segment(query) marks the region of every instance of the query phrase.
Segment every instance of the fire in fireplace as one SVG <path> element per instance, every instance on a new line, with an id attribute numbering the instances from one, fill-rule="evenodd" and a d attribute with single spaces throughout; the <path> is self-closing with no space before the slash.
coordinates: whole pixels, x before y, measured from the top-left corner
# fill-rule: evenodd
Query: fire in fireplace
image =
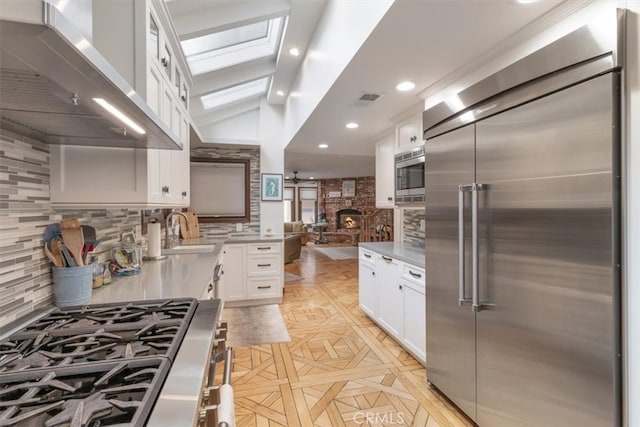
<path id="1" fill-rule="evenodd" d="M 354 209 L 343 209 L 336 212 L 336 222 L 338 230 L 343 229 L 351 230 L 352 229 L 359 229 L 361 225 L 362 217 L 362 212 Z"/>

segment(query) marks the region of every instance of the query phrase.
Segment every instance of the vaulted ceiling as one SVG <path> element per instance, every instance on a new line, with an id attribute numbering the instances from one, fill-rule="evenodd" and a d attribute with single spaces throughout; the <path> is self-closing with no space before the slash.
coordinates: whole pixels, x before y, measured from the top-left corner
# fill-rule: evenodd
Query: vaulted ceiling
<path id="1" fill-rule="evenodd" d="M 406 110 L 422 108 L 424 94 L 452 73 L 480 64 L 479 60 L 509 44 L 509 39 L 545 14 L 564 3 L 579 3 L 579 0 L 540 0 L 534 3 L 517 0 L 396 0 L 391 6 L 326 92 L 321 96 L 311 114 L 285 143 L 285 173 L 300 170 L 299 177 L 338 177 L 374 175 L 374 138 L 393 126 L 393 121 Z M 282 104 L 286 115 L 292 89 L 300 78 L 314 63 L 310 57 L 332 56 L 332 51 L 307 51 L 322 36 L 321 32 L 331 30 L 322 19 L 333 4 L 352 0 L 168 0 L 167 4 L 196 82 L 191 93 L 191 110 L 195 126 L 201 130 L 228 122 L 227 129 L 236 126 L 231 120 L 258 109 L 263 98 L 272 104 Z M 394 89 L 400 80 L 411 80 L 417 84 L 414 90 L 401 93 Z M 364 92 L 382 95 L 375 102 L 363 103 L 357 100 Z M 347 31 L 351 18 L 346 15 L 338 30 Z M 345 129 L 346 121 L 356 121 L 361 125 L 355 130 Z M 361 13 L 367 13 L 367 1 L 360 1 Z M 292 48 L 299 49 L 297 57 L 289 53 Z M 325 150 L 317 147 L 321 142 L 329 145 Z"/>

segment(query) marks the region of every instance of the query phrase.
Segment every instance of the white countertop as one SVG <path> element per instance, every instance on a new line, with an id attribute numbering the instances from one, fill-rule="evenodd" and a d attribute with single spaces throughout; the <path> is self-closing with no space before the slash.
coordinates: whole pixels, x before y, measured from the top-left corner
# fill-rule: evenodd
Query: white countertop
<path id="1" fill-rule="evenodd" d="M 393 242 L 360 242 L 359 246 L 363 248 L 372 250 L 383 255 L 386 255 L 419 267 L 425 268 L 425 248 L 410 244 L 401 242 Z"/>
<path id="2" fill-rule="evenodd" d="M 112 283 L 93 290 L 91 303 L 103 303 L 183 297 L 201 298 L 212 276 L 222 245 L 217 245 L 213 252 L 193 254 L 168 255 L 166 259 L 157 261 L 144 261 L 140 273 L 132 276 L 113 276 Z"/>

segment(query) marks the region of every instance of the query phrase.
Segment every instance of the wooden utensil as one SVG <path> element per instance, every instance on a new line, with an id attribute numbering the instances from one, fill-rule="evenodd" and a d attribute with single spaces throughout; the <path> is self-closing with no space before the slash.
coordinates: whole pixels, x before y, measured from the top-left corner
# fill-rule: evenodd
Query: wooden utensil
<path id="1" fill-rule="evenodd" d="M 45 243 L 44 246 L 44 252 L 48 259 L 53 263 L 55 267 L 61 267 L 64 266 L 60 264 L 54 255 L 49 249 L 47 245 L 47 243 Z"/>
<path id="2" fill-rule="evenodd" d="M 61 242 L 61 236 L 54 236 L 48 243 L 51 252 L 55 258 L 57 262 L 59 267 L 64 267 L 68 265 L 65 260 L 62 253 L 60 246 Z"/>
<path id="3" fill-rule="evenodd" d="M 65 247 L 69 250 L 75 261 L 77 266 L 84 266 L 84 263 L 82 259 L 82 250 L 84 243 L 84 239 L 82 229 L 77 219 L 76 218 L 72 218 L 61 221 L 61 232 Z"/>

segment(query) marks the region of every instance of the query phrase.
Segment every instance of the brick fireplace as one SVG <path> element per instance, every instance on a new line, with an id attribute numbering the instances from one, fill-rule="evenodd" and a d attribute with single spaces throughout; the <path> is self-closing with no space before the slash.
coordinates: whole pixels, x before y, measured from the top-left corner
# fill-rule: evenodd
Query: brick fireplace
<path id="1" fill-rule="evenodd" d="M 336 212 L 336 226 L 337 230 L 359 230 L 361 226 L 362 216 L 362 212 L 358 210 L 352 209 L 341 209 Z"/>

